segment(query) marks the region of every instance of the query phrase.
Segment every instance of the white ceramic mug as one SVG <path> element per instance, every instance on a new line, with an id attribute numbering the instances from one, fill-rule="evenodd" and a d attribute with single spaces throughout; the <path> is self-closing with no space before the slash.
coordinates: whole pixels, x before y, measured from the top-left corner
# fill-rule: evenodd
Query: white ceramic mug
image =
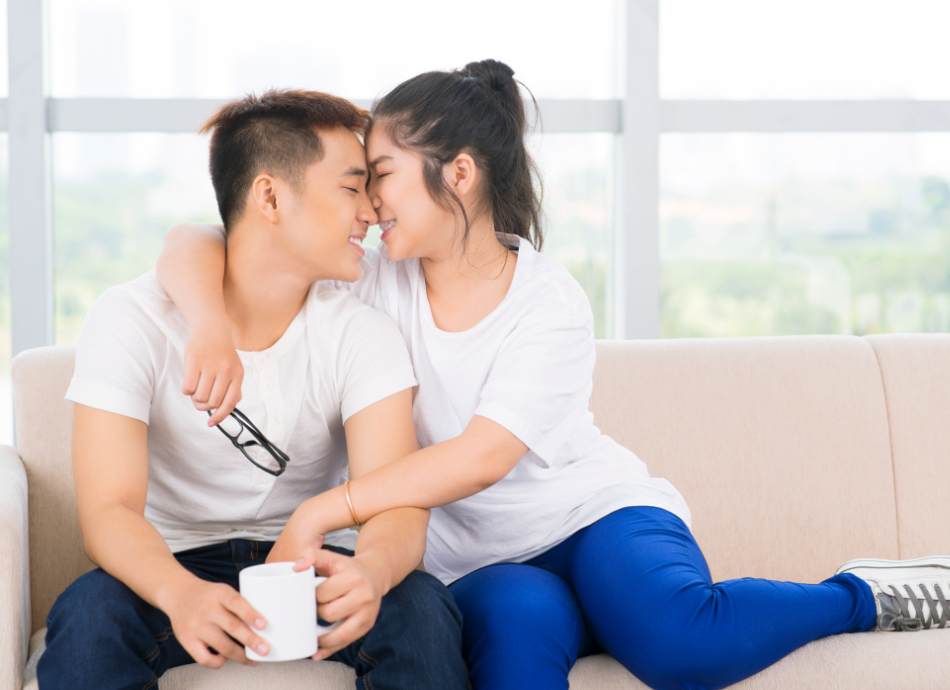
<path id="1" fill-rule="evenodd" d="M 318 648 L 318 637 L 334 627 L 318 625 L 315 589 L 327 578 L 315 576 L 313 566 L 301 571 L 293 571 L 293 562 L 276 562 L 248 567 L 239 572 L 240 594 L 267 619 L 267 627 L 263 630 L 254 629 L 255 633 L 268 642 L 270 648 L 268 655 L 262 655 L 245 646 L 245 652 L 248 659 L 266 662 L 285 661 L 305 658 L 314 655 Z"/>

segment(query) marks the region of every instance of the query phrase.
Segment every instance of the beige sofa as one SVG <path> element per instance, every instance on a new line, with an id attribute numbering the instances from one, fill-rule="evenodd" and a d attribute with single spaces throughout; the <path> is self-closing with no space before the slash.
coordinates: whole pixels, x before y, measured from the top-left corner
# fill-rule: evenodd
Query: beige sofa
<path id="1" fill-rule="evenodd" d="M 716 581 L 745 576 L 813 582 L 829 577 L 843 560 L 863 556 L 893 558 L 950 552 L 950 335 L 914 335 L 860 338 L 836 336 L 703 340 L 600 342 L 592 406 L 599 425 L 646 460 L 653 473 L 669 478 L 683 492 L 692 509 L 694 530 Z M 71 406 L 62 399 L 73 366 L 70 348 L 45 348 L 23 353 L 13 361 L 17 448 L 2 448 L 0 468 L 0 688 L 36 688 L 35 665 L 42 648 L 46 614 L 55 598 L 73 579 L 92 566 L 83 553 L 75 513 L 69 457 Z M 822 688 L 845 689 L 950 688 L 950 629 L 910 633 L 867 633 L 842 635 L 813 642 L 736 687 L 761 689 Z M 251 668 L 230 664 L 215 672 L 193 665 L 172 670 L 161 679 L 161 689 L 352 688 L 352 671 L 338 663 L 302 661 Z M 609 657 L 597 656 L 580 660 L 570 675 L 571 688 L 607 690 L 645 687 Z"/>

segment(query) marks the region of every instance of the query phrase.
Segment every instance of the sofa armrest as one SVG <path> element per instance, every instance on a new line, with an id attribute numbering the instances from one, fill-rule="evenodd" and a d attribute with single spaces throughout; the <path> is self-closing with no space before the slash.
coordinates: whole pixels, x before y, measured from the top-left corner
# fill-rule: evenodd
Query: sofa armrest
<path id="1" fill-rule="evenodd" d="M 29 583 L 28 500 L 28 488 L 25 468 L 15 449 L 8 446 L 0 445 L 0 688 L 21 689 L 23 670 L 27 661 L 29 638 L 31 630 L 31 609 Z"/>

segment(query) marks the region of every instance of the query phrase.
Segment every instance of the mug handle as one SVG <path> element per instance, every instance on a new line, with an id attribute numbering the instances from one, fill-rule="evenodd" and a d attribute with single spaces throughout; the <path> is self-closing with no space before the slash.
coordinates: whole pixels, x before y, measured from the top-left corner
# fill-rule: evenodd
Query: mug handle
<path id="1" fill-rule="evenodd" d="M 338 621 L 329 625 L 321 625 L 319 622 L 319 616 L 318 614 L 317 629 L 317 636 L 318 638 L 323 635 L 330 632 L 338 627 L 343 621 Z M 314 590 L 328 578 L 323 576 L 314 576 L 313 581 Z"/>

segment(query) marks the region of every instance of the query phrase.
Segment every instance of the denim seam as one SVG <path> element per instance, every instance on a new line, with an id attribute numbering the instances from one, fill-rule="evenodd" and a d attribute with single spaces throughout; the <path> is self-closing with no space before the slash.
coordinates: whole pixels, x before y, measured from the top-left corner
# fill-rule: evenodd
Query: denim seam
<path id="1" fill-rule="evenodd" d="M 155 637 L 156 642 L 163 642 L 168 640 L 172 636 L 173 632 L 173 628 L 168 626 L 167 628 L 160 633 L 160 634 Z"/>
<path id="2" fill-rule="evenodd" d="M 356 655 L 374 668 L 378 662 L 361 648 Z"/>
<path id="3" fill-rule="evenodd" d="M 157 659 L 160 654 L 160 646 L 156 645 L 154 649 L 147 654 L 145 658 L 145 662 L 150 664 L 156 659 Z"/>

